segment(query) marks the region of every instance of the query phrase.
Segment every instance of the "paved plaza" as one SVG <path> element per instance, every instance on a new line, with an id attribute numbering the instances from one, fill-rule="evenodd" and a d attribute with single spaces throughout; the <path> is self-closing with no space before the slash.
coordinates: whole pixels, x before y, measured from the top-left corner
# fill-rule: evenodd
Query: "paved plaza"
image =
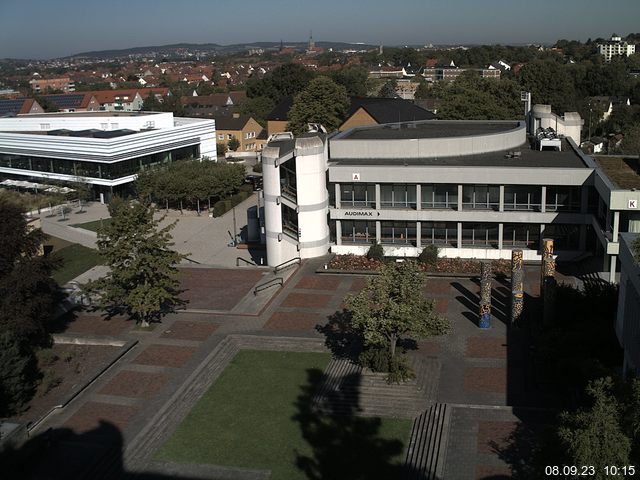
<path id="1" fill-rule="evenodd" d="M 162 464 L 153 460 L 153 453 L 164 442 L 240 348 L 303 351 L 326 351 L 325 337 L 320 330 L 344 308 L 344 297 L 365 287 L 366 276 L 315 273 L 327 259 L 315 259 L 287 272 L 285 285 L 254 294 L 253 287 L 274 274 L 265 268 L 190 268 L 183 270 L 183 285 L 190 302 L 186 310 L 168 316 L 151 331 L 141 331 L 120 316 L 106 322 L 98 313 L 82 312 L 58 328 L 62 334 L 114 338 L 138 343 L 69 405 L 51 416 L 35 433 L 54 429 L 56 439 L 47 449 L 39 472 L 56 472 L 54 478 L 115 478 L 129 472 L 151 472 L 159 478 L 268 478 L 268 472 L 234 469 L 223 466 Z M 509 285 L 503 280 L 494 280 L 493 291 L 494 318 L 491 330 L 479 330 L 477 320 L 479 283 L 474 278 L 429 278 L 424 293 L 435 301 L 437 311 L 451 319 L 452 331 L 449 335 L 420 341 L 409 354 L 419 369 L 415 385 L 422 393 L 414 395 L 389 386 L 408 406 L 404 410 L 427 411 L 431 405 L 446 405 L 446 415 L 441 418 L 444 444 L 439 459 L 443 479 L 487 479 L 510 478 L 508 436 L 525 422 L 543 423 L 545 398 L 532 387 L 532 369 L 527 354 L 527 339 L 520 330 L 507 327 Z M 527 300 L 535 301 L 539 270 L 529 270 L 526 277 Z M 364 397 L 363 402 L 369 402 L 372 414 L 385 411 L 386 405 Z M 92 453 L 78 456 L 78 451 Z M 378 390 L 383 397 L 388 391 Z"/>

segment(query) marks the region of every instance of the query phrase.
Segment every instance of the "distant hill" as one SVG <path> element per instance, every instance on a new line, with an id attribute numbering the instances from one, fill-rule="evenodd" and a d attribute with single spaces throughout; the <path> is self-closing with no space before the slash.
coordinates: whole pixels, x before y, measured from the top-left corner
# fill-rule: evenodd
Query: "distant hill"
<path id="1" fill-rule="evenodd" d="M 223 54 L 227 54 L 236 53 L 253 48 L 274 49 L 280 47 L 280 42 L 253 42 L 249 43 L 226 45 L 221 45 L 213 43 L 197 44 L 183 43 L 159 46 L 151 46 L 137 47 L 125 49 L 119 49 L 84 52 L 72 55 L 65 58 L 106 58 L 123 57 L 131 55 L 142 55 L 149 54 L 169 55 L 178 51 L 183 50 Z M 356 49 L 369 49 L 377 47 L 374 45 L 370 45 L 339 42 L 316 42 L 316 46 L 326 49 L 342 50 L 351 48 Z M 287 47 L 303 48 L 308 44 L 305 42 L 284 42 Z"/>

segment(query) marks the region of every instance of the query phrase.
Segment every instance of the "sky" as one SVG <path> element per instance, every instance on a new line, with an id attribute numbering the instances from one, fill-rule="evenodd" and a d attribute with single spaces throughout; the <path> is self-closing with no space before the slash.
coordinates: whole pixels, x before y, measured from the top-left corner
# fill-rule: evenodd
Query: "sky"
<path id="1" fill-rule="evenodd" d="M 316 41 L 362 42 L 376 45 L 469 44 L 497 44 L 552 43 L 561 38 L 581 40 L 640 31 L 640 0 L 609 0 L 605 2 L 593 0 L 258 0 L 0 0 L 0 58 L 52 58 L 90 51 L 183 43 L 216 43 L 224 45 L 260 41 L 307 41 L 311 30 Z"/>

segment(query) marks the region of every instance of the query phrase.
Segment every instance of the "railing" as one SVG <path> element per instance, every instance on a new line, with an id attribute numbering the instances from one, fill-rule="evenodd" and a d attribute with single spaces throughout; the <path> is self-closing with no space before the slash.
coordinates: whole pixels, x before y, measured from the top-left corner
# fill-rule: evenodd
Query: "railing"
<path id="1" fill-rule="evenodd" d="M 259 292 L 272 287 L 274 286 L 278 286 L 282 287 L 284 283 L 283 279 L 281 277 L 277 277 L 255 287 L 253 291 L 254 295 L 255 296 Z"/>
<path id="2" fill-rule="evenodd" d="M 302 263 L 301 262 L 301 258 L 299 257 L 295 257 L 280 264 L 275 267 L 274 268 L 274 273 L 278 273 L 278 272 L 290 267 L 297 263 L 298 264 Z"/>
<path id="3" fill-rule="evenodd" d="M 241 257 L 236 257 L 236 266 L 239 266 L 240 261 L 252 266 L 257 266 L 257 264 Z"/>
<path id="4" fill-rule="evenodd" d="M 184 257 L 184 259 L 192 263 L 197 264 L 201 264 L 201 262 L 196 261 L 188 257 Z"/>

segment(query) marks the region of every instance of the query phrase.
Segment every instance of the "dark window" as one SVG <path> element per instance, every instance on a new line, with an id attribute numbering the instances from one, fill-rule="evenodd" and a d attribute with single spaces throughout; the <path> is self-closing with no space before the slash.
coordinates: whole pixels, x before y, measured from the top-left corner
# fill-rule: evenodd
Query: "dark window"
<path id="1" fill-rule="evenodd" d="M 457 223 L 453 222 L 421 222 L 421 244 L 423 245 L 434 244 L 432 245 L 457 246 Z"/>
<path id="2" fill-rule="evenodd" d="M 499 187 L 494 185 L 463 185 L 463 209 L 499 210 Z"/>
<path id="3" fill-rule="evenodd" d="M 569 250 L 574 251 L 579 249 L 579 225 L 567 225 L 549 224 L 544 227 L 543 238 L 550 238 L 554 240 L 554 250 Z"/>
<path id="4" fill-rule="evenodd" d="M 416 245 L 416 222 L 381 222 L 381 243 L 389 244 Z"/>
<path id="5" fill-rule="evenodd" d="M 553 211 L 576 212 L 580 212 L 581 196 L 581 187 L 573 187 L 563 186 L 555 187 L 547 187 L 546 198 L 546 211 L 553 212 Z"/>
<path id="6" fill-rule="evenodd" d="M 416 186 L 409 184 L 384 184 L 380 186 L 381 194 L 380 204 L 382 208 L 416 208 Z"/>
<path id="7" fill-rule="evenodd" d="M 498 224 L 484 223 L 463 223 L 462 234 L 462 245 L 465 247 L 471 247 L 475 246 L 480 247 L 498 247 Z"/>
<path id="8" fill-rule="evenodd" d="M 537 250 L 539 247 L 540 229 L 540 225 L 536 224 L 503 224 L 503 247 L 516 247 L 525 248 L 533 250 Z"/>
<path id="9" fill-rule="evenodd" d="M 426 209 L 457 209 L 458 195 L 458 190 L 457 185 L 443 184 L 426 184 L 421 186 L 421 208 Z"/>
<path id="10" fill-rule="evenodd" d="M 359 221 L 341 221 L 342 238 L 342 243 L 352 243 L 367 244 L 376 240 L 376 226 L 375 222 Z"/>
<path id="11" fill-rule="evenodd" d="M 517 210 L 540 211 L 541 207 L 541 187 L 533 186 L 511 186 L 507 185 L 504 189 L 504 210 Z"/>
<path id="12" fill-rule="evenodd" d="M 375 198 L 375 185 L 365 183 L 361 184 L 357 183 L 357 184 L 340 184 L 341 192 L 341 208 L 350 207 L 362 207 L 375 208 L 376 201 Z"/>

